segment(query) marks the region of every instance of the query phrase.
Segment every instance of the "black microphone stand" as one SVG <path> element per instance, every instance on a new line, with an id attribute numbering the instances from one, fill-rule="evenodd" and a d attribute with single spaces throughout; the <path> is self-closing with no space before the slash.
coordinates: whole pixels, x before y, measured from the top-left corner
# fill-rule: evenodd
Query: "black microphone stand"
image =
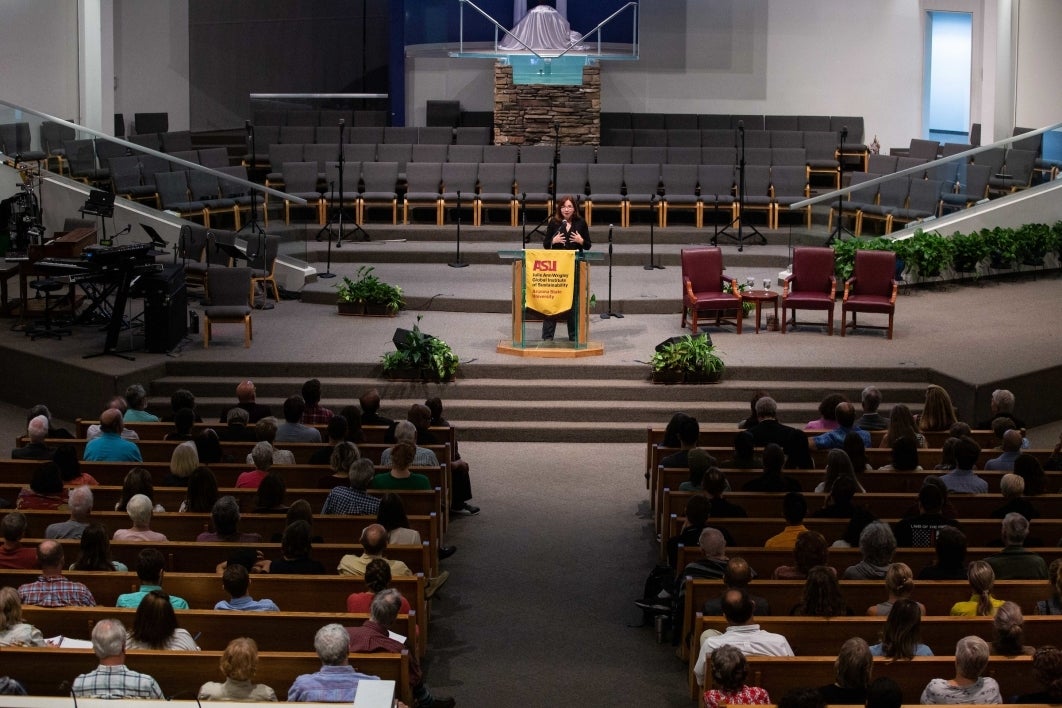
<path id="1" fill-rule="evenodd" d="M 738 243 L 738 251 L 742 253 L 745 240 L 744 232 L 746 185 L 746 162 L 745 129 L 742 121 L 738 121 L 738 127 L 740 142 L 740 150 L 738 168 L 739 172 L 738 181 L 738 200 L 739 208 L 737 218 L 726 227 L 717 233 L 724 235 Z M 750 224 L 749 228 L 760 240 L 761 244 L 767 244 L 766 238 L 755 226 Z M 737 234 L 736 238 L 726 231 L 737 222 Z M 712 245 L 717 245 L 717 236 L 712 239 Z"/>
<path id="2" fill-rule="evenodd" d="M 843 194 L 839 194 L 837 202 L 837 227 L 830 235 L 824 245 L 832 245 L 835 240 L 839 242 L 843 240 L 843 234 L 847 232 L 849 236 L 854 237 L 853 233 L 844 228 L 843 223 Z M 839 176 L 838 180 L 839 190 L 843 185 L 844 163 L 844 147 L 848 132 L 847 126 L 842 126 L 840 133 L 840 137 L 838 153 L 838 166 Z"/>
<path id="3" fill-rule="evenodd" d="M 259 226 L 257 211 L 257 196 L 253 190 L 250 194 L 250 218 L 247 224 L 245 224 L 236 232 L 239 233 L 245 229 L 250 228 L 251 232 L 264 237 L 266 232 Z M 257 164 L 255 133 L 255 129 L 249 120 L 245 120 L 246 140 L 249 144 L 248 151 L 251 156 L 251 169 L 255 168 Z M 264 197 L 263 198 L 263 208 L 265 208 Z"/>
<path id="4" fill-rule="evenodd" d="M 526 245 L 528 242 L 526 231 L 526 192 L 523 192 L 520 200 L 521 224 L 521 248 L 526 250 Z"/>
<path id="5" fill-rule="evenodd" d="M 328 231 L 328 237 L 326 263 L 326 272 L 317 274 L 320 279 L 329 279 L 337 276 L 330 271 L 331 261 L 332 240 L 330 230 L 331 220 L 318 232 L 316 240 L 320 241 L 323 232 Z M 337 204 L 336 200 L 335 181 L 330 181 L 332 209 L 334 213 Z M 342 206 L 340 203 L 339 208 L 339 229 L 339 240 L 342 240 Z"/>
<path id="6" fill-rule="evenodd" d="M 664 269 L 664 266 L 655 263 L 654 251 L 655 243 L 655 234 L 654 229 L 657 216 L 657 211 L 656 194 L 651 194 L 649 202 L 651 211 L 650 232 L 650 252 L 649 263 L 642 268 L 646 270 Z M 610 241 L 611 239 L 611 226 L 610 228 Z"/>
<path id="7" fill-rule="evenodd" d="M 466 267 L 470 264 L 461 261 L 460 248 L 461 216 L 461 190 L 456 191 L 457 198 L 456 205 L 457 216 L 456 227 L 456 260 L 448 264 L 451 268 L 461 268 Z"/>
<path id="8" fill-rule="evenodd" d="M 613 262 L 613 225 L 610 224 L 608 239 L 608 255 L 609 259 L 608 270 L 608 311 L 601 314 L 601 319 L 618 318 L 624 318 L 623 314 L 616 313 L 612 311 L 612 284 Z"/>
<path id="9" fill-rule="evenodd" d="M 554 122 L 554 154 L 551 169 L 551 190 L 550 195 L 552 208 L 557 211 L 557 182 L 558 164 L 560 163 L 559 142 L 559 123 Z M 530 238 L 530 236 L 536 233 L 548 224 L 553 214 L 547 213 L 545 218 L 525 237 L 525 244 Z"/>

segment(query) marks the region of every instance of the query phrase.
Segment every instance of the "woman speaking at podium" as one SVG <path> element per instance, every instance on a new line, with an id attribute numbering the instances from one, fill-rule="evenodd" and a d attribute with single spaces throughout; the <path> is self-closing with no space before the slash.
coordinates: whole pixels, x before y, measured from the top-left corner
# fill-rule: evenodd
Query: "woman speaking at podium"
<path id="1" fill-rule="evenodd" d="M 588 226 L 579 213 L 572 196 L 566 195 L 558 199 L 559 208 L 552 216 L 548 224 L 543 244 L 543 249 L 578 250 L 589 250 L 592 245 Z M 545 341 L 553 341 L 558 319 L 566 317 L 569 341 L 575 341 L 576 334 L 575 310 L 570 310 L 566 313 L 544 317 L 541 337 Z"/>

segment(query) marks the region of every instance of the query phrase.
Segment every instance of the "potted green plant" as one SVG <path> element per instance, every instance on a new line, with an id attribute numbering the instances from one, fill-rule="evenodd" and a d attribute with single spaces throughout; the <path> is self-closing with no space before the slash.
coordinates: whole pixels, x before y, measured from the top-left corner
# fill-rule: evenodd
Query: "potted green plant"
<path id="1" fill-rule="evenodd" d="M 950 239 L 943 236 L 936 232 L 916 229 L 915 233 L 907 242 L 905 252 L 907 262 L 916 268 L 922 278 L 938 277 L 944 269 L 952 264 L 953 256 L 953 245 Z"/>
<path id="2" fill-rule="evenodd" d="M 743 317 L 748 315 L 754 307 L 753 303 L 750 301 L 742 301 L 742 305 Z M 725 280 L 722 289 L 723 293 L 732 293 L 732 281 L 729 280 Z M 743 293 L 749 290 L 749 286 L 747 282 L 739 282 L 738 287 L 739 292 Z"/>
<path id="3" fill-rule="evenodd" d="M 385 316 L 395 316 L 404 305 L 404 300 L 401 288 L 384 282 L 373 273 L 373 266 L 360 266 L 356 274 L 356 279 L 345 277 L 335 286 L 337 291 L 337 306 L 340 314 Z"/>
<path id="4" fill-rule="evenodd" d="M 980 232 L 965 234 L 957 232 L 951 236 L 953 252 L 952 268 L 958 273 L 978 273 L 978 267 L 991 253 L 988 245 Z"/>
<path id="5" fill-rule="evenodd" d="M 1010 269 L 1018 257 L 1018 242 L 1015 237 L 1013 229 L 1005 227 L 996 227 L 991 229 L 983 229 L 981 233 L 989 249 L 992 260 L 992 269 Z"/>
<path id="6" fill-rule="evenodd" d="M 1021 226 L 1015 232 L 1015 238 L 1017 242 L 1017 259 L 1024 265 L 1033 266 L 1042 266 L 1046 255 L 1052 249 L 1053 237 L 1051 227 L 1041 223 L 1034 223 Z"/>
<path id="7" fill-rule="evenodd" d="M 696 335 L 688 334 L 677 340 L 667 344 L 653 354 L 650 360 L 653 381 L 659 383 L 711 383 L 719 381 L 725 368 L 725 364 L 714 346 L 705 334 Z"/>
<path id="8" fill-rule="evenodd" d="M 418 328 L 422 316 L 418 315 L 417 319 L 404 344 L 393 351 L 384 354 L 381 359 L 385 376 L 390 378 L 441 381 L 448 381 L 452 380 L 459 366 L 459 358 L 445 341 L 424 333 Z"/>

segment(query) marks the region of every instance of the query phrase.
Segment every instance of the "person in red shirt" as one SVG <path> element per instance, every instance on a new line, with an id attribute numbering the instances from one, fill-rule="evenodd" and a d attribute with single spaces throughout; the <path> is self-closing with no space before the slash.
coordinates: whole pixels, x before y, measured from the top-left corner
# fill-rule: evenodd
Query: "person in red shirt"
<path id="1" fill-rule="evenodd" d="M 23 546 L 21 540 L 25 534 L 27 523 L 25 515 L 15 510 L 5 515 L 0 523 L 2 529 L 3 543 L 0 547 L 0 569 L 33 569 L 37 567 L 36 548 Z"/>
<path id="2" fill-rule="evenodd" d="M 273 447 L 269 442 L 261 441 L 256 444 L 250 455 L 255 466 L 254 470 L 240 474 L 236 481 L 236 488 L 250 488 L 257 489 L 273 464 Z"/>

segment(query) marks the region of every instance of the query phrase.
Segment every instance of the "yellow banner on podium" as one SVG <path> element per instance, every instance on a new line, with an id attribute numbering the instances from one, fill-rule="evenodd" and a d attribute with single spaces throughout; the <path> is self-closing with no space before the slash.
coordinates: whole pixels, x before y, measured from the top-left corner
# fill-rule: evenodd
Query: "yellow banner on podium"
<path id="1" fill-rule="evenodd" d="M 526 249 L 525 254 L 525 306 L 548 316 L 559 314 L 571 310 L 575 291 L 575 274 L 576 252 L 571 250 Z"/>

